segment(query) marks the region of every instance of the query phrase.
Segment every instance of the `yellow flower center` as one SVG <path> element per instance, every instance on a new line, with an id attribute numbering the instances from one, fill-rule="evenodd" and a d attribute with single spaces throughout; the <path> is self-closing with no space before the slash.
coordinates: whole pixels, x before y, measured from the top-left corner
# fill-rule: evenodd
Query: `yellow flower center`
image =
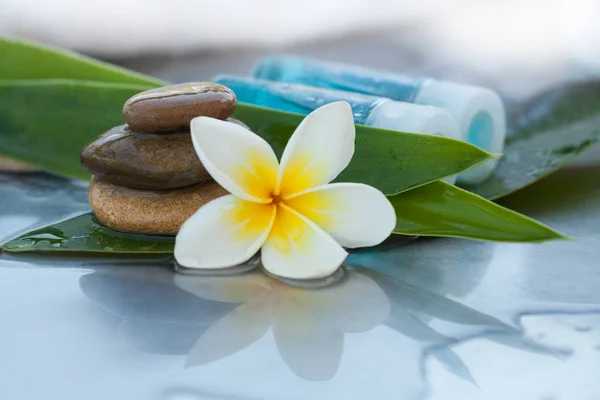
<path id="1" fill-rule="evenodd" d="M 270 197 L 271 199 L 271 203 L 275 205 L 279 205 L 281 203 L 285 204 L 285 203 L 281 194 L 279 194 L 271 193 Z"/>

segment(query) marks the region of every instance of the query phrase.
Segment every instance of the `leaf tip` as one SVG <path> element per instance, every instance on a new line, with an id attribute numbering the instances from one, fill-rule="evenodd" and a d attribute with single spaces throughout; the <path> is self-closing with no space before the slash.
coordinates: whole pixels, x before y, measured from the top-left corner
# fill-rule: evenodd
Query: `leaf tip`
<path id="1" fill-rule="evenodd" d="M 558 240 L 572 241 L 578 241 L 578 238 L 573 236 L 565 235 L 557 232 L 557 233 L 560 237 L 559 236 Z"/>
<path id="2" fill-rule="evenodd" d="M 545 226 L 547 229 L 547 235 L 535 241 L 535 243 L 542 243 L 550 241 L 564 240 L 565 241 L 574 241 L 578 240 L 576 237 L 565 235 L 557 231 L 556 231 L 549 227 Z"/>

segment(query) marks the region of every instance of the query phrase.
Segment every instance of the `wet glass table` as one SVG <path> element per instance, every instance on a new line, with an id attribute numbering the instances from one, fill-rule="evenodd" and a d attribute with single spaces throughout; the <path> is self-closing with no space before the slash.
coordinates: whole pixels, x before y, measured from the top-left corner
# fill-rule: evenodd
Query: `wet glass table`
<path id="1" fill-rule="evenodd" d="M 244 399 L 595 399 L 600 398 L 600 233 L 600 150 L 596 149 L 550 177 L 503 200 L 503 204 L 541 220 L 578 239 L 570 242 L 553 242 L 539 245 L 490 243 L 453 239 L 394 240 L 377 250 L 352 253 L 336 285 L 318 288 L 288 287 L 257 271 L 241 275 L 209 276 L 174 273 L 172 258 L 99 258 L 0 254 L 0 372 L 1 399 L 154 399 L 159 400 Z M 88 210 L 86 184 L 41 173 L 16 174 L 0 173 L 0 239 L 6 239 L 26 230 Z"/>

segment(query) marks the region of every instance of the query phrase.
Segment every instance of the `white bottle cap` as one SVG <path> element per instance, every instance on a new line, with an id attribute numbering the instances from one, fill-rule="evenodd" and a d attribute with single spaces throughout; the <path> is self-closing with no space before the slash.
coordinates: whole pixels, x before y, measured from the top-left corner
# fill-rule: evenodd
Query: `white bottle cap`
<path id="1" fill-rule="evenodd" d="M 499 95 L 494 91 L 484 88 L 433 80 L 427 80 L 422 86 L 416 98 L 414 103 L 439 107 L 449 111 L 456 121 L 461 135 L 461 139 L 477 146 L 491 153 L 501 153 L 504 148 L 506 133 L 506 117 L 503 103 Z M 471 184 L 480 183 L 488 178 L 497 166 L 500 158 L 494 158 L 475 168 L 460 174 L 458 178 L 458 183 Z"/>
<path id="2" fill-rule="evenodd" d="M 461 140 L 461 135 L 458 126 L 448 111 L 436 107 L 400 102 L 385 99 L 379 102 L 377 106 L 371 111 L 365 125 L 374 127 L 412 133 L 427 134 Z M 456 176 L 451 176 L 442 180 L 452 184 L 456 181 Z"/>

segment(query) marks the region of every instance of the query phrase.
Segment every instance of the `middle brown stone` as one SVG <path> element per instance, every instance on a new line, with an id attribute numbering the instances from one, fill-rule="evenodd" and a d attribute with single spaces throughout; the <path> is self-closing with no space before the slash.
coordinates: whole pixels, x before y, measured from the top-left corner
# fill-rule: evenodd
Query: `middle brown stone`
<path id="1" fill-rule="evenodd" d="M 90 172 L 101 180 L 126 187 L 141 189 L 171 189 L 183 187 L 207 181 L 211 179 L 199 160 L 192 143 L 190 132 L 186 131 L 166 134 L 132 132 L 125 124 L 111 129 L 85 148 L 81 154 L 81 163 Z"/>

